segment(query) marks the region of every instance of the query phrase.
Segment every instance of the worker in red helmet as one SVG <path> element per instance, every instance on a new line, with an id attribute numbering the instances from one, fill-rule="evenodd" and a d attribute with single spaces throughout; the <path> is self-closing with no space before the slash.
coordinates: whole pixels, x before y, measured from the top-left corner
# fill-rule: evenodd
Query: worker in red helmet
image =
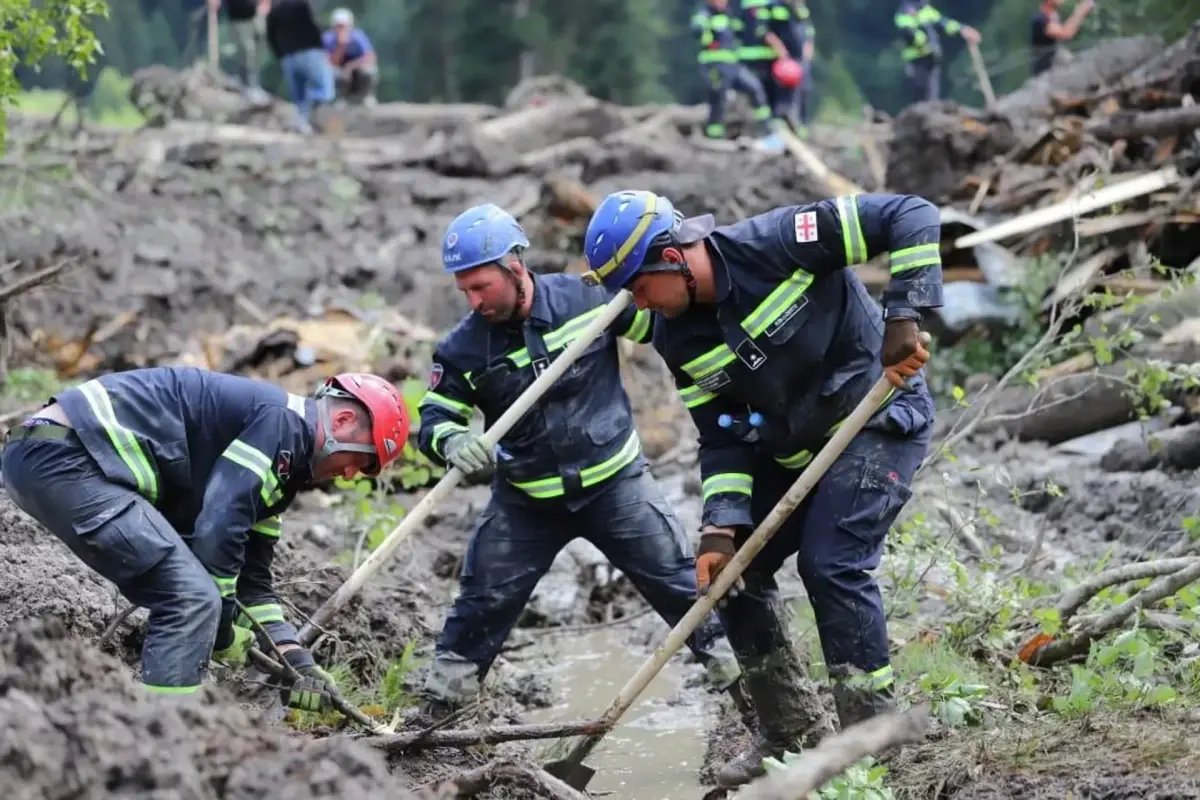
<path id="1" fill-rule="evenodd" d="M 132 604 L 149 609 L 149 624 L 142 652 L 141 679 L 149 693 L 185 697 L 198 692 L 209 659 L 242 666 L 257 632 L 262 647 L 274 646 L 301 677 L 280 687 L 283 702 L 293 708 L 319 712 L 327 703 L 334 682 L 299 643 L 296 630 L 285 618 L 273 586 L 271 566 L 283 514 L 301 489 L 341 476 L 376 475 L 402 452 L 411 428 L 403 397 L 390 382 L 371 374 L 345 373 L 330 378 L 308 399 L 265 382 L 188 367 L 156 367 L 106 375 L 54 395 L 47 404 L 7 433 L 1 462 L 5 486 L 14 503 L 68 547 L 86 565 L 113 583 Z"/>

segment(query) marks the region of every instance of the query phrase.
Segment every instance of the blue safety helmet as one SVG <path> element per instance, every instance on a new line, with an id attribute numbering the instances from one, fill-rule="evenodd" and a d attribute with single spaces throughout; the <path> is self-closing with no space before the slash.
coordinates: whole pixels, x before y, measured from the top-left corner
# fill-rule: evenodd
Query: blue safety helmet
<path id="1" fill-rule="evenodd" d="M 679 271 L 679 265 L 646 263 L 648 254 L 662 246 L 675 243 L 683 218 L 670 201 L 649 191 L 622 191 L 608 195 L 594 212 L 585 234 L 584 251 L 591 271 L 585 276 L 590 283 L 603 285 L 610 290 L 622 289 L 639 273 L 654 271 Z"/>
<path id="2" fill-rule="evenodd" d="M 463 212 L 450 223 L 443 240 L 442 255 L 445 270 L 452 274 L 496 262 L 516 248 L 528 248 L 530 243 L 523 229 L 513 216 L 492 203 L 485 203 L 471 208 Z"/>

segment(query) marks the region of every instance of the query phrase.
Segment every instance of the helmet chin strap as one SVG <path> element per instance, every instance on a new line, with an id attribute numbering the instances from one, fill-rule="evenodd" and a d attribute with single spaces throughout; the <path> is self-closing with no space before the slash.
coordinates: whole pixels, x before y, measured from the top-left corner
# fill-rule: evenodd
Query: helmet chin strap
<path id="1" fill-rule="evenodd" d="M 377 455 L 376 450 L 373 444 L 364 444 L 340 442 L 335 437 L 332 430 L 332 422 L 327 403 L 317 402 L 319 423 L 323 434 L 323 442 L 317 454 L 317 459 L 323 459 L 339 452 L 368 453 L 372 455 Z M 325 396 L 351 397 L 351 396 L 336 390 L 329 390 Z"/>

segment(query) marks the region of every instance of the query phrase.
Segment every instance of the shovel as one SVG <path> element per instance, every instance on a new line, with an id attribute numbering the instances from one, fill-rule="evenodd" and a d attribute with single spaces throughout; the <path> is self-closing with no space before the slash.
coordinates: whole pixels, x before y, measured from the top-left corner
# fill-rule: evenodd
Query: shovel
<path id="1" fill-rule="evenodd" d="M 433 508 L 453 490 L 464 476 L 458 468 L 451 468 L 344 583 L 310 618 L 298 634 L 299 642 L 306 647 L 311 646 L 325 625 L 365 584 L 404 540 L 422 524 Z M 568 347 L 549 366 L 481 437 L 486 446 L 492 448 L 513 427 L 594 340 L 602 334 L 631 302 L 633 294 L 622 289 Z"/>
<path id="2" fill-rule="evenodd" d="M 605 725 L 601 732 L 580 739 L 566 757 L 545 765 L 545 771 L 581 792 L 595 774 L 595 769 L 582 763 L 634 703 L 638 697 L 742 574 L 748 565 L 795 510 L 887 398 L 892 387 L 885 374 L 839 428 L 715 579 L 706 594 L 698 598 L 686 615 L 671 630 L 666 639 L 620 690 L 599 720 Z M 927 345 L 932 337 L 922 332 L 920 341 Z"/>

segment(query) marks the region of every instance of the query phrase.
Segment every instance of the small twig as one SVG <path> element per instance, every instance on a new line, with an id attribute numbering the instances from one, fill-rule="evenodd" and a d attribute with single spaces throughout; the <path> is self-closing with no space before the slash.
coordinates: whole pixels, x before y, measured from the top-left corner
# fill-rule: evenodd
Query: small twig
<path id="1" fill-rule="evenodd" d="M 532 791 L 535 796 L 549 800 L 587 800 L 587 796 L 546 772 L 540 768 L 511 759 L 497 759 L 477 768 L 466 771 L 451 779 L 434 783 L 429 786 L 441 790 L 439 797 L 469 798 L 487 790 L 501 780 L 511 780 Z"/>
<path id="2" fill-rule="evenodd" d="M 137 606 L 131 605 L 118 614 L 109 624 L 102 633 L 98 640 L 98 646 L 104 647 L 126 619 L 137 610 Z"/>
<path id="3" fill-rule="evenodd" d="M 241 612 L 262 635 L 263 639 L 269 644 L 277 659 L 277 663 L 252 647 L 249 655 L 258 664 L 264 664 L 259 668 L 279 678 L 285 678 L 295 682 L 302 678 L 299 672 L 288 663 L 282 652 L 261 623 L 253 618 L 244 605 L 235 599 L 235 603 Z M 385 728 L 346 700 L 333 686 L 327 684 L 326 693 L 331 703 L 339 712 L 376 734 L 384 734 Z M 274 672 L 269 668 L 263 668 L 268 664 L 274 664 Z"/>
<path id="4" fill-rule="evenodd" d="M 1184 557 L 1134 563 L 1103 571 L 1081 582 L 1076 586 L 1064 593 L 1055 605 L 1062 622 L 1066 623 L 1071 616 L 1102 590 L 1111 586 L 1147 578 L 1173 574 L 1196 563 L 1198 559 Z"/>
<path id="5" fill-rule="evenodd" d="M 0 288 L 0 304 L 49 281 L 70 266 L 74 266 L 79 262 L 73 258 L 68 258 L 22 278 L 10 285 Z"/>
<path id="6" fill-rule="evenodd" d="M 1063 640 L 1049 642 L 1034 651 L 1027 659 L 1032 666 L 1046 667 L 1082 654 L 1090 647 L 1091 642 L 1116 628 L 1137 612 L 1172 595 L 1189 584 L 1200 579 L 1200 561 L 1194 561 L 1191 566 L 1169 575 L 1159 578 L 1145 589 L 1101 616 L 1090 625 L 1077 633 Z"/>
<path id="7" fill-rule="evenodd" d="M 392 752 L 397 752 L 416 747 L 424 748 L 445 747 L 469 747 L 485 744 L 496 744 L 504 742 L 550 739 L 603 733 L 608 729 L 603 720 L 595 719 L 575 722 L 485 726 L 467 729 L 435 731 L 427 733 L 423 731 L 396 734 L 361 740 L 374 747 Z"/>
<path id="8" fill-rule="evenodd" d="M 929 703 L 924 703 L 904 713 L 881 715 L 853 725 L 838 734 L 823 741 L 817 748 L 807 751 L 784 771 L 769 775 L 755 782 L 738 794 L 738 800 L 792 800 L 806 797 L 864 757 L 878 754 L 895 746 L 919 742 L 923 739 L 928 721 Z"/>

